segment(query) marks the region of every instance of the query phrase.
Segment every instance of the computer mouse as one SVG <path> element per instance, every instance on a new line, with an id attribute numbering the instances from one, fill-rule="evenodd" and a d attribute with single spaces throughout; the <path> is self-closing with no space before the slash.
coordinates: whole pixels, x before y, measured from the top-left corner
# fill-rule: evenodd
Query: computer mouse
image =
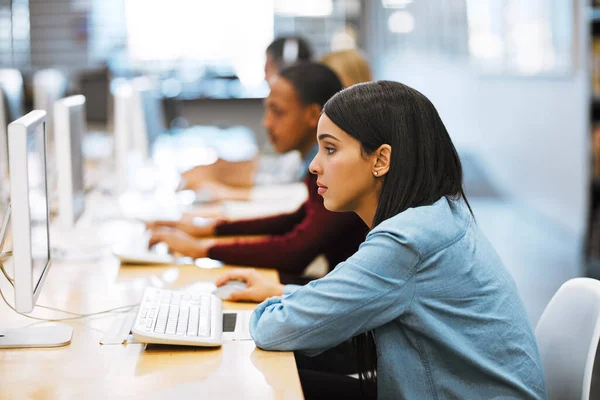
<path id="1" fill-rule="evenodd" d="M 219 287 L 217 287 L 212 293 L 223 300 L 227 300 L 230 296 L 233 293 L 247 288 L 247 284 L 245 282 L 234 280 L 232 280 Z"/>

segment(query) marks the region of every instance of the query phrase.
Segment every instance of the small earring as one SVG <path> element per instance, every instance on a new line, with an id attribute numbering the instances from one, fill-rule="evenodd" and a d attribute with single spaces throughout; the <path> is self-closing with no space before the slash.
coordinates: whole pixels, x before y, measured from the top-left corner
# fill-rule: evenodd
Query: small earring
<path id="1" fill-rule="evenodd" d="M 374 176 L 378 176 L 378 172 L 376 171 L 373 172 Z"/>

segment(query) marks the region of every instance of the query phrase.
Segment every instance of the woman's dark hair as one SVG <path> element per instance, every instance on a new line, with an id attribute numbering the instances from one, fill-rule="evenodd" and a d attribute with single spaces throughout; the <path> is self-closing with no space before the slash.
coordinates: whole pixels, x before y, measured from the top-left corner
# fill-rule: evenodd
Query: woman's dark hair
<path id="1" fill-rule="evenodd" d="M 448 133 L 435 107 L 423 94 L 401 83 L 389 81 L 378 81 L 355 85 L 338 93 L 325 104 L 323 112 L 335 125 L 360 142 L 363 153 L 371 154 L 384 144 L 390 145 L 392 149 L 389 172 L 383 177 L 381 192 L 372 226 L 376 226 L 383 221 L 413 207 L 431 205 L 444 196 L 457 199 L 462 197 L 471 211 L 470 206 L 462 188 L 462 167 L 459 157 Z M 361 379 L 373 380 L 377 359 L 372 332 L 367 332 L 354 338 L 359 360 L 360 374 Z"/>
<path id="2" fill-rule="evenodd" d="M 305 62 L 290 66 L 280 71 L 279 77 L 284 79 L 291 83 L 294 87 L 302 104 L 306 105 L 317 104 L 322 108 L 330 98 L 343 89 L 343 85 L 337 75 L 330 69 L 322 64 L 311 62 Z"/>
<path id="3" fill-rule="evenodd" d="M 283 36 L 276 39 L 267 47 L 266 52 L 270 54 L 280 69 L 288 65 L 291 65 L 297 62 L 301 62 L 312 61 L 313 53 L 311 48 L 307 41 L 301 37 L 297 36 Z"/>

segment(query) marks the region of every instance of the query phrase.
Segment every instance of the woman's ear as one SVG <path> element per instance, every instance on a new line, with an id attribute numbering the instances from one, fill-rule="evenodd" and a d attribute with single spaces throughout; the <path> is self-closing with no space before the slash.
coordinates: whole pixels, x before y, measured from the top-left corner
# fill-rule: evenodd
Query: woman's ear
<path id="1" fill-rule="evenodd" d="M 373 175 L 376 177 L 381 177 L 385 175 L 389 171 L 391 158 L 391 154 L 392 150 L 391 146 L 387 144 L 382 144 L 373 154 L 375 161 L 373 167 Z"/>
<path id="2" fill-rule="evenodd" d="M 308 125 L 316 127 L 318 124 L 318 122 L 321 115 L 322 110 L 321 106 L 315 103 L 314 103 L 307 106 L 306 107 L 305 115 Z"/>

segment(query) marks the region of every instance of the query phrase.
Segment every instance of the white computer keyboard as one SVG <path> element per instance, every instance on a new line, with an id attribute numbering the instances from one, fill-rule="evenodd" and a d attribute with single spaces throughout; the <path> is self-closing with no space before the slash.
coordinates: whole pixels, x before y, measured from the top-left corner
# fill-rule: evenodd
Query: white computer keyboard
<path id="1" fill-rule="evenodd" d="M 146 288 L 132 331 L 134 337 L 138 342 L 151 343 L 196 346 L 221 346 L 223 339 L 223 315 L 221 299 L 211 294 L 205 293 L 194 293 L 153 288 Z"/>

